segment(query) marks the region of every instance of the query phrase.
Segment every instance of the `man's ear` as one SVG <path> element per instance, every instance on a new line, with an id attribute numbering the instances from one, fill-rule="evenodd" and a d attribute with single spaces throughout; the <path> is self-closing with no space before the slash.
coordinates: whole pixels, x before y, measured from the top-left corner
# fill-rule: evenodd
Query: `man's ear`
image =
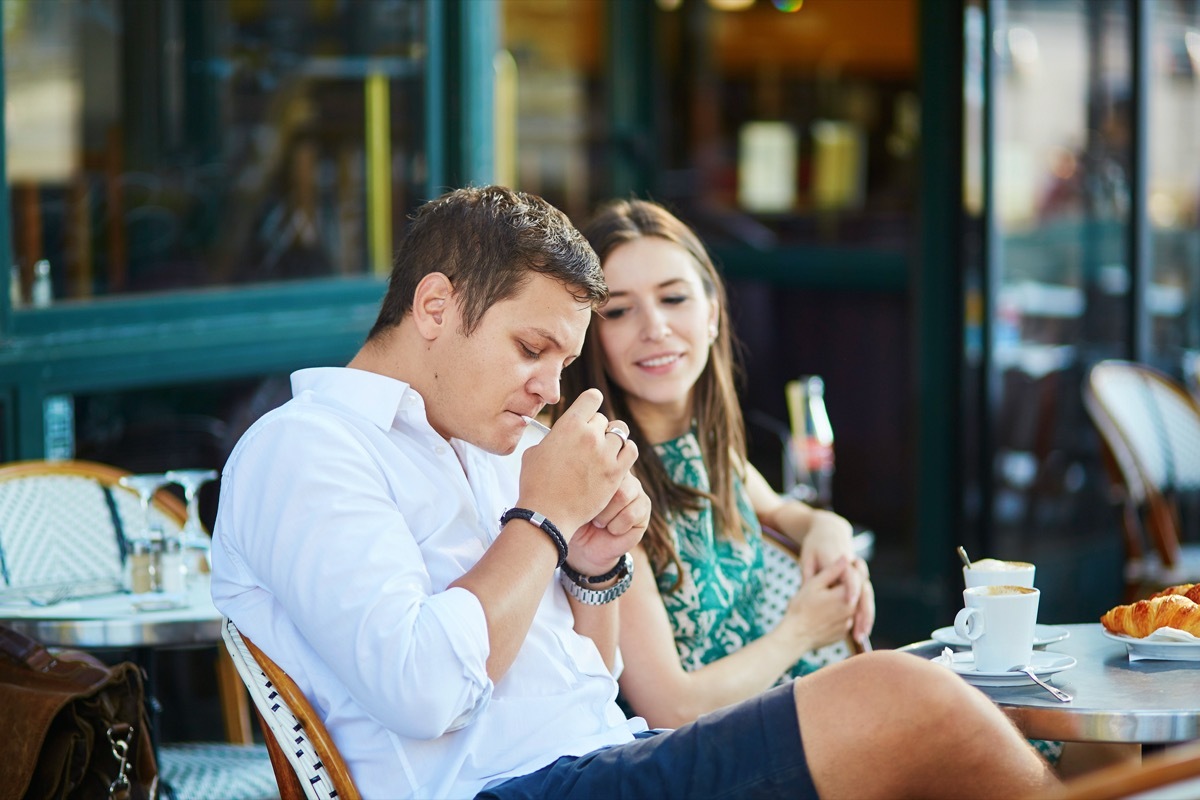
<path id="1" fill-rule="evenodd" d="M 424 338 L 432 340 L 448 329 L 450 324 L 457 324 L 454 320 L 453 286 L 450 280 L 444 273 L 432 272 L 422 278 L 415 291 L 412 314 L 417 329 Z"/>

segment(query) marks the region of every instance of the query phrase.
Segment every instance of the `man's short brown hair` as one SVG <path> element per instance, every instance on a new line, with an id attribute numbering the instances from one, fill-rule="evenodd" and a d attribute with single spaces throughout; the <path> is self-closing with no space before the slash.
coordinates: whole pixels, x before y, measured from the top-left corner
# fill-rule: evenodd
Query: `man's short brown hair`
<path id="1" fill-rule="evenodd" d="M 386 294 L 369 339 L 399 324 L 411 309 L 417 285 L 428 273 L 441 272 L 449 278 L 463 314 L 463 335 L 470 335 L 491 306 L 518 293 L 533 271 L 561 281 L 581 302 L 596 306 L 608 296 L 599 261 L 593 249 L 563 213 L 538 196 L 499 186 L 456 189 L 422 205 L 416 212 L 396 255 Z"/>

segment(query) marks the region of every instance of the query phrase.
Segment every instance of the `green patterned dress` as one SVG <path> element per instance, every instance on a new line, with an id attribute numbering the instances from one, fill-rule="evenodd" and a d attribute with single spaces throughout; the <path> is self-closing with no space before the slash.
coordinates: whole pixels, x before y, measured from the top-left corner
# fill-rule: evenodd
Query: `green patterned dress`
<path id="1" fill-rule="evenodd" d="M 673 563 L 656 579 L 673 628 L 676 646 L 684 670 L 692 671 L 727 656 L 765 634 L 758 607 L 762 587 L 764 545 L 761 529 L 742 481 L 735 480 L 736 499 L 740 513 L 750 525 L 742 542 L 716 535 L 711 507 L 706 503 L 701 509 L 676 512 L 669 519 L 674 545 L 683 566 L 682 580 L 677 590 L 671 591 L 679 571 Z M 710 482 L 694 430 L 680 437 L 654 446 L 669 476 L 676 483 L 708 492 Z M 803 658 L 780 680 L 785 680 L 814 671 L 818 666 Z"/>

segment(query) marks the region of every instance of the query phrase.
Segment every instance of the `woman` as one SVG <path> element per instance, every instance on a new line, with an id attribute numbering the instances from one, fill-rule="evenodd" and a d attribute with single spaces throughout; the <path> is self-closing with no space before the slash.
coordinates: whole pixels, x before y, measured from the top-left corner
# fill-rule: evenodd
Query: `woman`
<path id="1" fill-rule="evenodd" d="M 735 390 L 732 337 L 725 321 L 726 293 L 711 260 L 693 231 L 659 205 L 637 200 L 608 204 L 583 231 L 602 260 L 610 296 L 590 328 L 580 364 L 564 373 L 563 397 L 573 397 L 591 385 L 604 391 L 607 415 L 625 420 L 642 448 L 635 470 L 654 505 L 651 525 L 634 556 L 636 578 L 621 602 L 622 692 L 635 711 L 655 727 L 675 727 L 710 711 L 754 695 L 782 679 L 806 672 L 801 655 L 847 636 L 865 637 L 874 621 L 874 600 L 863 562 L 853 557 L 850 525 L 839 516 L 779 497 L 746 459 L 745 433 Z M 764 544 L 759 523 L 783 533 L 800 547 L 804 582 L 778 626 L 768 631 L 759 619 Z"/>

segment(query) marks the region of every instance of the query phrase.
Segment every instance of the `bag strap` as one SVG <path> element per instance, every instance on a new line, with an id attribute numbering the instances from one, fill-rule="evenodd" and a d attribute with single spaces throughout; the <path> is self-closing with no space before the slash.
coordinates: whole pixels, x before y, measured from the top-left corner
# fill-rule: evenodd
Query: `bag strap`
<path id="1" fill-rule="evenodd" d="M 16 661 L 23 664 L 32 670 L 64 681 L 83 689 L 89 689 L 107 680 L 110 674 L 108 669 L 79 660 L 61 660 L 53 655 L 38 641 L 6 626 L 0 625 L 0 651 Z"/>

